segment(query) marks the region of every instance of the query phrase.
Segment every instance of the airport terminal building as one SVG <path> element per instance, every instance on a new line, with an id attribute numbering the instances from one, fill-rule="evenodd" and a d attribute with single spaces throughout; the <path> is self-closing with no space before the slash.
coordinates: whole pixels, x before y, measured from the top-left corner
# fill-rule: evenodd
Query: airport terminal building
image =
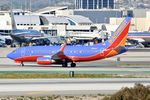
<path id="1" fill-rule="evenodd" d="M 129 16 L 133 17 L 133 18 L 130 30 L 133 31 L 148 31 L 150 28 L 149 24 L 150 16 L 150 11 L 148 10 L 130 10 L 110 9 L 91 9 L 93 10 L 87 9 L 82 9 L 68 10 L 67 7 L 48 7 L 31 13 L 27 12 L 23 13 L 23 11 L 19 10 L 15 11 L 14 14 L 15 12 L 14 16 L 16 23 L 18 29 L 35 29 L 40 31 L 44 31 L 45 33 L 50 34 L 53 36 L 64 36 L 69 33 L 78 32 L 78 33 L 85 32 L 93 32 L 93 30 L 92 28 L 94 27 L 99 30 L 101 29 L 101 25 L 103 25 L 110 26 L 106 29 L 110 29 L 112 32 L 117 27 L 124 18 L 123 17 Z M 10 12 L 8 11 L 0 11 L 0 32 L 10 32 L 12 29 L 12 25 L 11 21 Z"/>
<path id="2" fill-rule="evenodd" d="M 75 9 L 101 9 L 105 8 L 112 9 L 114 8 L 114 0 L 75 0 Z"/>
<path id="3" fill-rule="evenodd" d="M 44 32 L 53 36 L 65 36 L 67 32 L 76 32 L 78 31 L 87 32 L 91 31 L 91 27 L 93 24 L 93 22 L 88 18 L 80 15 L 76 15 L 60 16 L 56 16 L 49 14 L 50 15 L 44 14 L 37 15 L 35 14 L 27 14 L 23 15 L 17 14 L 18 15 L 14 15 L 14 19 L 16 23 L 15 23 L 18 29 L 33 29 L 41 31 L 45 31 Z M 0 32 L 11 32 L 12 28 L 12 25 L 10 13 L 9 11 L 1 11 L 0 14 Z"/>

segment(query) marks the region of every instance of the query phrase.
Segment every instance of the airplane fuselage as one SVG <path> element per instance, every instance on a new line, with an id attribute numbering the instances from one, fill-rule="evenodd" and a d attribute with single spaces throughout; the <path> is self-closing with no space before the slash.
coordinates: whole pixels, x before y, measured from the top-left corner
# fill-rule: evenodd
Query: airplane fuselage
<path id="1" fill-rule="evenodd" d="M 92 46 L 76 46 L 78 45 L 73 46 L 69 46 L 65 44 L 61 46 L 32 46 L 19 48 L 6 56 L 18 62 L 24 63 L 22 62 L 36 62 L 39 64 L 45 65 L 56 64 L 62 64 L 63 67 L 67 67 L 67 63 L 71 62 L 71 67 L 75 67 L 76 66 L 75 62 L 91 61 L 96 60 L 102 59 L 110 57 L 126 52 L 127 50 L 125 47 L 125 45 L 129 29 L 131 21 L 131 18 L 127 17 L 120 25 L 117 29 L 113 34 L 110 39 L 106 41 L 103 43 L 96 44 Z"/>
<path id="2" fill-rule="evenodd" d="M 89 46 L 66 46 L 65 50 L 64 51 L 64 55 L 73 60 L 73 62 L 77 62 L 79 61 L 81 62 L 86 61 L 90 61 L 102 59 L 119 54 L 125 52 L 126 50 L 127 49 L 123 48 L 118 51 L 113 52 L 115 53 L 109 53 L 115 50 L 115 48 L 109 48 L 109 44 L 105 43 L 105 44 Z M 7 56 L 12 59 L 13 59 L 18 62 L 36 62 L 37 60 L 37 58 L 47 55 L 51 56 L 55 54 L 60 51 L 61 46 L 28 46 L 30 47 L 25 47 L 19 48 L 14 51 Z M 71 60 L 70 62 L 72 62 Z"/>

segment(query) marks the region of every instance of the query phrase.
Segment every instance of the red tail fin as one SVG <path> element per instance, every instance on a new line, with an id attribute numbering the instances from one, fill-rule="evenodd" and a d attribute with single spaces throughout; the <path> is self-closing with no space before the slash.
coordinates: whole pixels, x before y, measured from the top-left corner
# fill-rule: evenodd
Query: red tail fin
<path id="1" fill-rule="evenodd" d="M 111 45 L 109 46 L 114 48 L 120 46 L 125 46 L 126 41 L 129 29 L 131 21 L 131 17 L 126 17 L 117 29 L 114 33 L 109 40 L 108 40 Z"/>

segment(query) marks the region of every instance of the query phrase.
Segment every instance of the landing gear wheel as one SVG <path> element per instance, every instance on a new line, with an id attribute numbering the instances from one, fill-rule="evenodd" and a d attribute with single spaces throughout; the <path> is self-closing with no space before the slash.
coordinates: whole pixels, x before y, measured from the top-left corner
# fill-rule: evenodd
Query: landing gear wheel
<path id="1" fill-rule="evenodd" d="M 21 66 L 24 66 L 24 64 L 25 63 L 21 62 Z"/>
<path id="2" fill-rule="evenodd" d="M 71 63 L 71 67 L 76 67 L 76 63 Z"/>
<path id="3" fill-rule="evenodd" d="M 68 63 L 67 62 L 63 62 L 62 65 L 62 67 L 68 67 Z"/>

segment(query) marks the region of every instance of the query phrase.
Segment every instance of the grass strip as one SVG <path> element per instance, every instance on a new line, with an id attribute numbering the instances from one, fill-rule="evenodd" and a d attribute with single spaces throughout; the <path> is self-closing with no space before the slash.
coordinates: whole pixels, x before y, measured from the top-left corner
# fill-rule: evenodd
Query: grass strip
<path id="1" fill-rule="evenodd" d="M 0 73 L 0 78 L 2 79 L 6 78 L 4 79 L 23 79 L 38 78 L 70 78 L 73 77 L 68 74 L 63 74 L 57 73 L 53 74 L 45 73 L 47 74 L 43 73 Z M 136 75 L 124 75 L 110 74 L 75 74 L 73 78 L 136 78 Z M 143 77 L 142 75 L 141 78 Z"/>

